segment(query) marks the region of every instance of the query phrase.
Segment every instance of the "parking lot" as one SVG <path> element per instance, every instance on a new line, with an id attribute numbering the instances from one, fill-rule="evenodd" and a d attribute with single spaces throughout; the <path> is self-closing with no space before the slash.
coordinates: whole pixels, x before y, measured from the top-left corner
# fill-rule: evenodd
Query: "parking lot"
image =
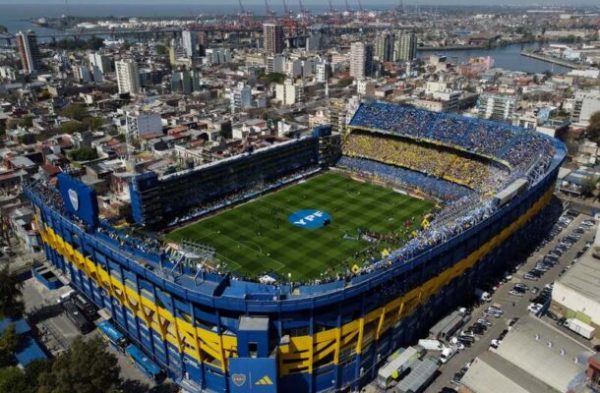
<path id="1" fill-rule="evenodd" d="M 508 272 L 498 285 L 494 285 L 495 289 L 489 302 L 484 302 L 473 309 L 470 322 L 460 330 L 466 330 L 484 316 L 492 325 L 478 334 L 472 330 L 466 334 L 474 337 L 472 344 L 459 352 L 446 363 L 440 366 L 440 373 L 433 383 L 425 390 L 430 393 L 436 393 L 448 388 L 457 388 L 464 368 L 478 355 L 488 350 L 493 340 L 497 340 L 508 332 L 510 325 L 530 313 L 539 315 L 549 302 L 551 294 L 551 283 L 564 273 L 594 238 L 596 227 L 588 225 L 580 230 L 582 223 L 592 217 L 580 215 L 571 221 L 566 220 L 564 214 L 549 236 L 532 255 L 512 272 Z M 493 312 L 486 316 L 485 311 L 492 305 L 496 305 L 502 312 Z M 590 342 L 573 334 L 568 334 L 589 347 Z M 557 322 L 545 316 L 543 320 L 554 325 Z M 543 306 L 533 306 L 537 303 L 543 303 Z"/>

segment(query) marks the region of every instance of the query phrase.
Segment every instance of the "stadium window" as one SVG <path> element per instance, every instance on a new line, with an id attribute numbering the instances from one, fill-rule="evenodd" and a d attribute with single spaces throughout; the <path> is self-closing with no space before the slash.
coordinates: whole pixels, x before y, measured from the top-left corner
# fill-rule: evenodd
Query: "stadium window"
<path id="1" fill-rule="evenodd" d="M 313 366 L 316 368 L 322 367 L 328 365 L 334 361 L 334 352 L 331 352 L 331 353 L 327 355 L 321 359 L 316 362 L 315 362 Z"/>
<path id="2" fill-rule="evenodd" d="M 256 358 L 258 355 L 258 344 L 255 342 L 249 342 L 248 344 L 248 348 L 249 356 L 252 358 Z"/>

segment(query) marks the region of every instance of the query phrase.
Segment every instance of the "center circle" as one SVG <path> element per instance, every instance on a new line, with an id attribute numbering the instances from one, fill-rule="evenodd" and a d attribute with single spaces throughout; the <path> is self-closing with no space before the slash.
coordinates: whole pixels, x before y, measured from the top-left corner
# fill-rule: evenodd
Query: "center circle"
<path id="1" fill-rule="evenodd" d="M 327 225 L 331 222 L 331 215 L 328 213 L 320 210 L 310 209 L 305 209 L 293 213 L 288 217 L 288 221 L 292 224 L 298 227 L 306 229 L 314 229 L 323 227 Z"/>

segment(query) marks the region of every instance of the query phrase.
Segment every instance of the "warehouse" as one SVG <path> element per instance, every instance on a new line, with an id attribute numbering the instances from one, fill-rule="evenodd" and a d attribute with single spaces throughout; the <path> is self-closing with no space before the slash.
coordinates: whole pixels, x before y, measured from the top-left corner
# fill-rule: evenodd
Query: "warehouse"
<path id="1" fill-rule="evenodd" d="M 463 387 L 462 391 L 475 393 L 528 392 L 565 392 L 584 381 L 587 368 L 588 360 L 594 353 L 590 349 L 574 340 L 555 327 L 533 317 L 529 316 L 517 323 L 502 341 L 496 351 L 483 354 L 477 358 L 462 379 Z"/>
<path id="2" fill-rule="evenodd" d="M 598 334 L 600 323 L 600 261 L 592 256 L 594 247 L 584 254 L 560 279 L 556 281 L 553 289 L 551 309 L 554 312 L 566 318 L 575 318 L 596 328 L 596 335 Z"/>

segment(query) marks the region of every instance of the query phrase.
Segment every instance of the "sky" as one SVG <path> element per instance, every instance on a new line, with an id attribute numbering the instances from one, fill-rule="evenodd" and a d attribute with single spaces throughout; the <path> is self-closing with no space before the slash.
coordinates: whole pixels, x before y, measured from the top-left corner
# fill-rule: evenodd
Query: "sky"
<path id="1" fill-rule="evenodd" d="M 117 4 L 124 5 L 128 4 L 135 5 L 154 4 L 152 5 L 178 4 L 203 5 L 201 4 L 215 5 L 215 0 L 177 0 L 173 1 L 167 0 L 67 0 L 69 4 L 76 5 L 92 4 L 97 5 Z M 507 5 L 522 5 L 529 6 L 594 5 L 598 6 L 600 3 L 598 0 L 505 0 L 500 3 Z M 405 5 L 415 4 L 417 1 L 421 4 L 452 5 L 486 5 L 487 1 L 475 0 L 404 0 Z M 66 0 L 0 0 L 0 5 L 11 4 L 64 4 Z M 362 2 L 366 9 L 369 4 L 386 5 L 395 5 L 399 4 L 399 0 L 363 0 Z M 244 5 L 264 5 L 264 0 L 243 0 Z M 304 5 L 308 6 L 316 4 L 322 5 L 324 0 L 303 0 Z M 238 0 L 222 0 L 218 2 L 225 5 L 238 4 Z M 345 6 L 345 0 L 332 0 L 334 7 Z M 267 0 L 274 6 L 279 6 L 283 0 Z M 297 6 L 298 1 L 294 0 L 286 0 L 290 6 Z M 348 0 L 351 7 L 357 5 L 357 0 Z M 492 3 L 489 5 L 498 5 Z"/>

